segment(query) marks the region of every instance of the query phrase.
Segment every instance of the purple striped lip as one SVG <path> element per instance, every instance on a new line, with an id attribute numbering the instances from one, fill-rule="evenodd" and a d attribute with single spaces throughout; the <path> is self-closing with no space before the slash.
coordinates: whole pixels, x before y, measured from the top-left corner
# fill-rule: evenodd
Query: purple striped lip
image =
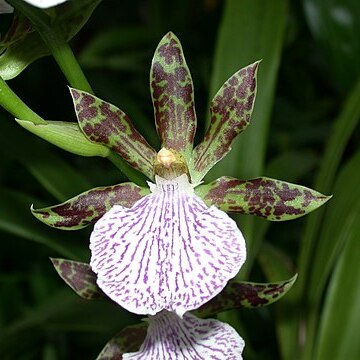
<path id="1" fill-rule="evenodd" d="M 123 360 L 203 360 L 207 359 L 220 360 L 242 360 L 242 353 L 244 346 L 244 341 L 236 332 L 233 328 L 226 324 L 214 319 L 200 319 L 189 313 L 184 314 L 183 319 L 171 312 L 164 311 L 149 318 L 149 325 L 147 335 L 143 344 L 138 352 L 123 354 Z"/>
<path id="2" fill-rule="evenodd" d="M 156 184 L 149 184 L 152 193 L 136 202 L 130 209 L 116 204 L 96 224 L 90 238 L 91 260 L 90 264 L 97 277 L 97 283 L 106 295 L 129 311 L 139 314 L 148 314 L 153 315 L 164 309 L 175 312 L 181 316 L 187 311 L 195 309 L 208 301 L 220 292 L 229 280 L 237 274 L 246 258 L 245 241 L 235 222 L 225 213 L 212 206 L 208 208 L 200 198 L 194 194 L 193 188 L 185 174 L 170 181 L 156 177 Z"/>

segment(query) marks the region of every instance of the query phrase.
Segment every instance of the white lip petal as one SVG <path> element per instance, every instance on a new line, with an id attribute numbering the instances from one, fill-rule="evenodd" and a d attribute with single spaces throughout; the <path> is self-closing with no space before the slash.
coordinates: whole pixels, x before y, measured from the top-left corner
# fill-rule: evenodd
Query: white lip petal
<path id="1" fill-rule="evenodd" d="M 13 7 L 9 5 L 6 1 L 2 0 L 0 0 L 0 14 L 12 13 L 13 11 Z"/>
<path id="2" fill-rule="evenodd" d="M 227 282 L 237 274 L 246 258 L 245 241 L 235 222 L 225 213 L 214 207 L 208 208 L 200 198 L 195 195 L 186 175 L 173 180 L 157 179 L 157 187 L 150 187 L 153 193 L 141 199 L 130 209 L 116 205 L 97 222 L 90 238 L 91 260 L 90 264 L 93 270 L 98 276 L 97 281 L 99 286 L 110 298 L 129 311 L 139 314 L 148 314 L 153 315 L 164 309 L 175 312 L 180 316 L 187 311 L 197 308 L 215 296 L 223 289 Z"/>
<path id="3" fill-rule="evenodd" d="M 188 313 L 184 314 L 182 319 L 175 314 L 165 311 L 150 318 L 148 330 L 146 338 L 139 351 L 135 353 L 131 353 L 123 354 L 123 360 L 203 360 L 207 359 L 226 360 L 242 360 L 242 352 L 245 344 L 243 340 L 236 332 L 233 328 L 226 324 L 213 319 L 200 319 Z"/>
<path id="4" fill-rule="evenodd" d="M 47 8 L 52 7 L 58 5 L 67 1 L 68 0 L 26 0 L 24 1 L 34 6 L 41 8 Z"/>

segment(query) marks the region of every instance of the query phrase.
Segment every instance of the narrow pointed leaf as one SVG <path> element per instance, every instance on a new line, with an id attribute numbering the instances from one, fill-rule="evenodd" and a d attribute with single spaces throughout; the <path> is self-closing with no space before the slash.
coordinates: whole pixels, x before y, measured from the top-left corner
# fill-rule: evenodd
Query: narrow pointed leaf
<path id="1" fill-rule="evenodd" d="M 196 117 L 194 105 L 194 93 L 192 80 L 190 72 L 185 61 L 181 45 L 178 39 L 173 33 L 169 32 L 160 42 L 156 50 L 153 58 L 150 76 L 150 84 L 156 124 L 162 147 L 174 149 L 182 153 L 188 161 L 190 159 L 196 127 Z"/>
<path id="2" fill-rule="evenodd" d="M 103 292 L 99 288 L 96 283 L 96 275 L 88 264 L 64 259 L 56 258 L 50 258 L 57 272 L 62 279 L 81 297 L 87 300 L 91 300 L 100 298 L 104 296 Z"/>
<path id="3" fill-rule="evenodd" d="M 30 209 L 35 217 L 49 226 L 66 230 L 76 230 L 84 227 L 96 221 L 108 211 L 116 204 L 126 207 L 130 207 L 138 200 L 150 192 L 148 189 L 140 187 L 132 183 L 124 183 L 118 185 L 94 188 L 62 203 L 54 206 L 40 209 Z"/>
<path id="4" fill-rule="evenodd" d="M 131 166 L 145 174 L 149 178 L 153 179 L 153 167 L 156 154 L 155 150 L 150 146 L 144 138 L 134 127 L 130 119 L 124 112 L 113 105 L 102 100 L 84 91 L 74 89 L 70 89 L 80 127 L 89 140 L 106 146 L 112 149 L 122 156 Z"/>
<path id="5" fill-rule="evenodd" d="M 52 144 L 72 153 L 83 156 L 98 156 L 105 157 L 109 155 L 110 149 L 103 145 L 92 142 L 88 140 L 80 129 L 78 123 L 73 123 L 58 121 L 47 121 L 47 124 L 35 124 L 31 121 L 17 120 L 17 123 L 32 133 L 49 142 Z"/>
<path id="6" fill-rule="evenodd" d="M 190 169 L 193 182 L 198 183 L 214 165 L 224 157 L 231 149 L 231 145 L 236 136 L 246 129 L 249 124 L 255 100 L 256 92 L 256 78 L 259 61 L 254 63 L 238 71 L 228 79 L 220 89 L 213 99 L 210 106 L 211 120 L 209 128 L 204 139 L 193 151 L 193 163 Z"/>
<path id="7" fill-rule="evenodd" d="M 107 360 L 122 359 L 122 355 L 125 353 L 138 351 L 146 336 L 148 324 L 144 322 L 140 324 L 132 326 L 129 326 L 125 328 L 108 342 L 103 349 L 96 359 L 97 360 Z"/>
<path id="8" fill-rule="evenodd" d="M 256 308 L 269 305 L 281 299 L 291 288 L 297 279 L 297 274 L 290 279 L 285 281 L 272 283 L 259 283 L 243 282 L 236 280 L 230 280 L 228 284 L 223 291 L 207 303 L 202 306 L 194 312 L 198 316 L 205 317 L 229 310 L 241 308 Z"/>
<path id="9" fill-rule="evenodd" d="M 304 215 L 316 209 L 329 200 L 332 196 L 326 196 L 309 188 L 294 184 L 282 181 L 264 177 L 254 179 L 246 181 L 240 180 L 230 177 L 222 177 L 208 184 L 199 186 L 195 191 L 205 202 L 208 206 L 213 205 L 224 211 L 259 216 L 271 221 L 281 221 L 290 220 Z"/>

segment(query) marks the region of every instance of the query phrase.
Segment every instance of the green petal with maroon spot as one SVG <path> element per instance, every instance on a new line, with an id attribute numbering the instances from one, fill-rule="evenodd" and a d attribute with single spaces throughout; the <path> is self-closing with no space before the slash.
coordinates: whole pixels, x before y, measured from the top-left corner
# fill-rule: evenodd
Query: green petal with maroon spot
<path id="1" fill-rule="evenodd" d="M 210 106 L 211 120 L 209 128 L 203 141 L 194 149 L 192 161 L 189 168 L 193 183 L 198 183 L 214 165 L 224 157 L 231 149 L 231 145 L 236 136 L 246 129 L 249 124 L 254 104 L 256 93 L 256 78 L 259 61 L 254 63 L 238 71 L 228 79 L 220 89 L 213 99 Z"/>
<path id="2" fill-rule="evenodd" d="M 295 282 L 297 277 L 297 274 L 288 280 L 280 282 L 268 283 L 261 283 L 243 282 L 236 280 L 230 280 L 229 282 L 222 292 L 198 309 L 193 312 L 196 316 L 203 317 L 208 317 L 227 310 L 243 308 L 256 308 L 269 305 L 281 299 L 291 288 Z"/>
<path id="3" fill-rule="evenodd" d="M 35 217 L 49 226 L 66 230 L 75 230 L 80 229 L 96 221 L 108 211 L 115 204 L 130 208 L 133 204 L 144 196 L 150 193 L 150 189 L 140 187 L 132 183 L 124 183 L 118 185 L 94 188 L 60 204 L 45 208 L 39 209 L 30 208 Z"/>
<path id="4" fill-rule="evenodd" d="M 154 109 L 156 126 L 162 146 L 169 149 L 174 149 L 182 153 L 189 162 L 190 159 L 196 128 L 196 117 L 194 103 L 194 94 L 192 78 L 184 57 L 181 45 L 178 39 L 173 33 L 169 32 L 160 42 L 155 52 L 152 63 L 150 75 L 150 87 Z"/>
<path id="5" fill-rule="evenodd" d="M 302 186 L 274 179 L 263 177 L 245 181 L 229 177 L 222 177 L 208 184 L 199 186 L 195 191 L 204 201 L 209 206 L 214 205 L 223 211 L 234 212 L 262 217 L 272 221 L 281 221 L 290 220 L 304 215 L 318 208 L 331 198 L 313 190 Z"/>
<path id="6" fill-rule="evenodd" d="M 96 275 L 88 264 L 64 259 L 56 258 L 50 258 L 56 270 L 60 276 L 78 295 L 87 300 L 91 300 L 100 298 L 105 296 L 99 288 L 96 283 Z"/>
<path id="7" fill-rule="evenodd" d="M 70 91 L 72 96 L 77 117 L 80 127 L 87 138 L 91 141 L 102 144 L 112 149 L 122 156 L 131 166 L 145 174 L 148 178 L 153 179 L 153 167 L 156 154 L 155 150 L 149 145 L 145 139 L 134 127 L 130 119 L 124 112 L 113 105 L 102 100 L 86 92 L 70 88 Z"/>
<path id="8" fill-rule="evenodd" d="M 144 322 L 140 324 L 132 326 L 129 326 L 125 328 L 108 342 L 103 349 L 96 359 L 97 360 L 121 360 L 124 353 L 133 352 L 138 351 L 146 336 L 148 324 Z"/>

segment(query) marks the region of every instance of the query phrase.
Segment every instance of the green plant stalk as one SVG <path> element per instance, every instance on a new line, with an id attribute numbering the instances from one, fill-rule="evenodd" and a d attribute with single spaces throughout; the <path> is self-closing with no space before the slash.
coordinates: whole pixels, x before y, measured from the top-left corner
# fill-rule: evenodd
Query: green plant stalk
<path id="1" fill-rule="evenodd" d="M 0 105 L 15 117 L 21 119 L 25 119 L 31 121 L 35 124 L 46 124 L 45 120 L 43 119 L 26 105 L 11 89 L 5 81 L 0 77 Z"/>
<path id="2" fill-rule="evenodd" d="M 38 32 L 59 66 L 71 86 L 78 89 L 92 93 L 93 91 L 72 51 L 72 50 L 58 27 L 51 23 L 50 17 L 43 11 L 38 9 L 33 6 L 29 5 L 22 0 L 12 0 L 7 1 L 27 17 Z"/>

